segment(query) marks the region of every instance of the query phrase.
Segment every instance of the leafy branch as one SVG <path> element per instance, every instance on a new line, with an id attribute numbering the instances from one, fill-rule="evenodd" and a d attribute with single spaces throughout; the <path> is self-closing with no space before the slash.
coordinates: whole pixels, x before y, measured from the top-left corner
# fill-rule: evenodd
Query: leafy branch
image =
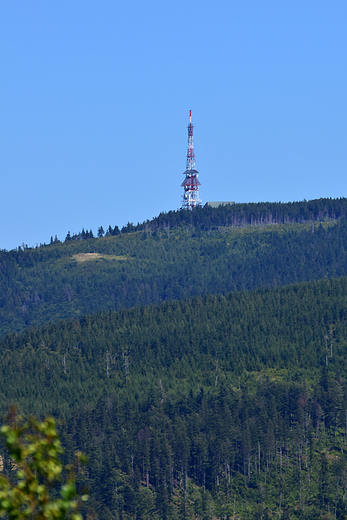
<path id="1" fill-rule="evenodd" d="M 1 435 L 5 440 L 13 465 L 16 470 L 16 482 L 12 482 L 4 475 L 0 473 L 0 516 L 15 520 L 33 519 L 31 520 L 83 520 L 78 510 L 80 502 L 88 499 L 87 495 L 78 496 L 75 483 L 75 471 L 78 464 L 85 463 L 85 458 L 80 452 L 76 453 L 75 463 L 64 468 L 59 458 L 63 452 L 54 418 L 46 418 L 42 423 L 32 416 L 25 421 L 11 409 L 8 423 L 1 428 Z M 53 495 L 60 482 L 60 499 Z M 63 469 L 67 471 L 67 479 L 61 484 Z"/>

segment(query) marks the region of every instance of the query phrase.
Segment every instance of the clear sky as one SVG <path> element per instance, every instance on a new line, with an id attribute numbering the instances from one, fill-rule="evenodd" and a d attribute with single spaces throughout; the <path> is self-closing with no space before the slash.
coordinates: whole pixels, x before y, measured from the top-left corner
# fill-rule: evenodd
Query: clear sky
<path id="1" fill-rule="evenodd" d="M 56 233 L 62 241 L 68 232 L 118 225 L 150 219 L 159 212 L 180 208 L 190 108 L 193 116 L 196 165 L 201 183 L 200 196 L 203 201 L 231 200 L 237 202 L 286 201 L 347 196 L 347 0 L 165 0 L 58 0 L 1 0 L 0 5 L 0 140 L 1 216 L 0 249 L 11 249 L 24 242 L 30 246 L 49 241 Z"/>

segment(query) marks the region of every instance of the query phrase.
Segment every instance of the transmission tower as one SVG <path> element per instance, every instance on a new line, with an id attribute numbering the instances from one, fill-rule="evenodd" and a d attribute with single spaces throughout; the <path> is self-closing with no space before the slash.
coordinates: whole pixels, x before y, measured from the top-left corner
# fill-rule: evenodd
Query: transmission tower
<path id="1" fill-rule="evenodd" d="M 186 209 L 190 210 L 197 206 L 201 206 L 201 201 L 199 198 L 199 187 L 201 184 L 198 178 L 198 172 L 195 168 L 195 158 L 193 138 L 193 128 L 191 114 L 191 109 L 189 115 L 190 118 L 188 128 L 188 145 L 187 149 L 186 170 L 184 173 L 185 177 L 184 181 L 181 185 L 184 189 L 184 193 L 182 197 L 182 209 Z"/>

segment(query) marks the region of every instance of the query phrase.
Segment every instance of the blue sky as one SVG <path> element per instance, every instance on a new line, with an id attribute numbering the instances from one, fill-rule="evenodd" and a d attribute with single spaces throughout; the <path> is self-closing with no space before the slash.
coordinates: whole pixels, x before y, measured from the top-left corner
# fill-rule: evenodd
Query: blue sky
<path id="1" fill-rule="evenodd" d="M 282 201 L 347 196 L 347 136 L 347 1 L 268 0 L 162 1 L 61 0 L 54 2 L 31 0 L 3 0 L 0 4 L 0 154 L 1 204 L 0 250 L 15 248 L 23 242 L 30 246 L 49 241 L 52 234 L 63 240 L 68 232 L 118 225 L 150 219 L 160 212 L 179 208 L 181 201 L 189 111 L 193 114 L 196 166 L 200 173 L 202 201 L 232 200 L 237 202 Z"/>

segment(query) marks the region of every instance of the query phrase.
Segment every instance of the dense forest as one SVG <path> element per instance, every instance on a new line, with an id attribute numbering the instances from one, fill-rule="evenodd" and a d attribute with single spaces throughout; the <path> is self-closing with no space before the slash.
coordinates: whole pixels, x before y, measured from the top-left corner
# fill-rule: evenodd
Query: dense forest
<path id="1" fill-rule="evenodd" d="M 94 404 L 104 391 L 113 390 L 121 395 L 132 387 L 140 397 L 145 395 L 148 385 L 162 383 L 163 391 L 178 395 L 197 391 L 203 386 L 207 390 L 216 387 L 216 382 L 225 382 L 236 388 L 242 386 L 246 373 L 248 385 L 252 379 L 250 374 L 270 370 L 283 371 L 290 380 L 313 378 L 326 363 L 335 365 L 342 374 L 347 371 L 347 359 L 345 355 L 347 344 L 347 277 L 291 285 L 276 289 L 260 289 L 254 292 L 232 292 L 227 295 L 198 297 L 187 300 L 166 302 L 158 305 L 98 313 L 29 329 L 23 334 L 11 333 L 0 341 L 0 392 L 4 409 L 12 402 L 22 403 L 25 409 L 35 413 L 47 413 L 52 410 L 68 415 L 77 407 Z M 22 396 L 23 384 L 28 391 Z"/>
<path id="2" fill-rule="evenodd" d="M 76 449 L 85 452 L 89 459 L 86 471 L 78 475 L 78 486 L 90 488 L 90 499 L 83 509 L 84 517 L 103 520 L 124 519 L 250 519 L 347 519 L 347 199 L 322 199 L 288 204 L 277 203 L 241 204 L 166 213 L 142 224 L 99 228 L 96 239 L 91 230 L 67 235 L 64 242 L 52 237 L 50 245 L 0 252 L 0 409 L 4 418 L 9 405 L 15 404 L 23 414 L 52 415 L 58 420 L 62 442 L 65 447 L 64 462 L 71 460 Z M 15 468 L 2 447 L 1 453 L 3 470 L 10 478 Z"/>
<path id="3" fill-rule="evenodd" d="M 169 229 L 184 225 L 189 225 L 207 230 L 217 226 L 236 227 L 254 225 L 260 226 L 271 224 L 302 223 L 316 221 L 336 220 L 347 216 L 347 198 L 333 199 L 321 199 L 309 201 L 301 201 L 289 203 L 272 203 L 268 202 L 256 203 L 243 203 L 223 205 L 216 207 L 205 206 L 195 208 L 192 212 L 181 210 L 162 213 L 156 218 L 136 226 L 130 223 L 122 229 L 122 232 L 146 229 Z"/>
<path id="4" fill-rule="evenodd" d="M 278 214 L 299 221 L 301 204 L 304 208 L 311 205 L 316 209 L 303 214 L 312 222 L 242 226 L 208 226 L 204 221 L 218 215 L 217 225 L 228 211 L 243 211 L 242 205 L 217 208 L 198 208 L 192 212 L 181 211 L 175 216 L 190 214 L 184 218 L 195 218 L 193 225 L 170 226 L 166 223 L 164 228 L 154 229 L 155 221 L 146 229 L 102 237 L 77 240 L 70 238 L 63 243 L 53 241 L 49 246 L 0 253 L 0 336 L 12 331 L 24 331 L 26 327 L 100 311 L 115 310 L 136 305 L 144 305 L 208 294 L 225 294 L 232 290 L 252 290 L 258 287 L 276 286 L 326 277 L 347 275 L 347 219 L 343 216 L 347 203 L 344 198 L 329 202 L 323 199 L 312 203 L 278 204 Z M 269 205 L 267 212 L 275 212 L 276 205 Z M 325 222 L 316 222 L 315 218 L 322 218 Z"/>
<path id="5" fill-rule="evenodd" d="M 347 481 L 345 453 L 347 437 L 346 412 L 347 278 L 300 283 L 276 289 L 259 289 L 254 292 L 233 292 L 223 296 L 208 296 L 92 315 L 27 330 L 24 334 L 10 334 L 0 342 L 2 375 L 1 386 L 2 404 L 17 402 L 22 410 L 42 415 L 49 411 L 61 419 L 61 427 L 67 458 L 78 448 L 89 454 L 89 470 L 82 480 L 93 492 L 89 508 L 100 518 L 222 518 L 227 517 L 255 518 L 279 513 L 302 518 L 312 518 L 327 513 L 340 517 L 345 514 Z"/>

